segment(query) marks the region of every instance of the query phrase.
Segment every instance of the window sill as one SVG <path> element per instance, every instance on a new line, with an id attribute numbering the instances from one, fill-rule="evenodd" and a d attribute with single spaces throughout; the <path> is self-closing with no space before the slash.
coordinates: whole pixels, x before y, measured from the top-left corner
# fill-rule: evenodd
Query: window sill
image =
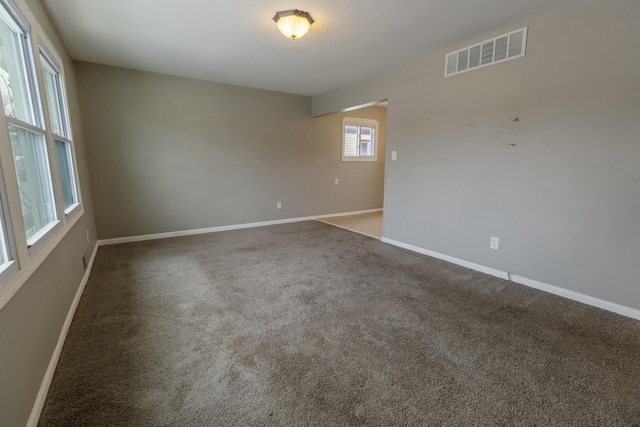
<path id="1" fill-rule="evenodd" d="M 16 261 L 12 260 L 5 263 L 0 266 L 0 282 L 4 283 L 7 280 L 14 274 L 18 271 L 18 264 Z"/>
<path id="2" fill-rule="evenodd" d="M 377 157 L 369 156 L 364 156 L 360 157 L 343 157 L 342 160 L 344 162 L 373 162 L 377 161 Z"/>
<path id="3" fill-rule="evenodd" d="M 75 212 L 80 210 L 80 203 L 76 203 L 72 205 L 64 211 L 66 218 L 68 218 L 74 214 L 75 214 Z"/>
<path id="4" fill-rule="evenodd" d="M 18 270 L 18 262 L 12 261 L 17 271 L 9 276 L 7 281 L 0 284 L 0 310 L 6 305 L 47 258 L 82 216 L 84 212 L 81 208 L 80 214 L 76 215 L 62 227 L 55 227 L 50 231 L 53 233 L 50 238 L 44 239 L 38 249 L 33 254 L 29 253 L 30 257 L 28 263 Z M 5 272 L 10 270 L 6 268 Z"/>
<path id="5" fill-rule="evenodd" d="M 60 227 L 62 223 L 59 219 L 55 221 L 53 221 L 33 236 L 31 239 L 27 240 L 27 246 L 30 259 L 36 251 L 48 240 L 58 227 Z"/>

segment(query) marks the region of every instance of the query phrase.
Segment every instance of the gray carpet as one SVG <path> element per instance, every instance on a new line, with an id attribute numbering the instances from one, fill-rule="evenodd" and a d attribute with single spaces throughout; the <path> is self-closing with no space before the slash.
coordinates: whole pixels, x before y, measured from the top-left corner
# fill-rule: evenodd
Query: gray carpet
<path id="1" fill-rule="evenodd" d="M 376 240 L 317 222 L 291 224 L 99 248 L 94 268 L 72 324 L 39 423 L 45 426 L 105 426 L 420 425 L 467 426 L 511 425 L 640 426 L 640 322 L 381 243 Z"/>

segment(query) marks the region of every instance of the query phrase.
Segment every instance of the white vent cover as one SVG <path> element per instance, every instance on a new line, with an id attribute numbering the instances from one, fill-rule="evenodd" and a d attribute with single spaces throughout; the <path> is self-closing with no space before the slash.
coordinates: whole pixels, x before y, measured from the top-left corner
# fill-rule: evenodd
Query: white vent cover
<path id="1" fill-rule="evenodd" d="M 525 55 L 527 32 L 528 27 L 524 27 L 517 30 L 477 44 L 446 54 L 445 77 L 468 71 L 478 68 L 521 57 Z"/>

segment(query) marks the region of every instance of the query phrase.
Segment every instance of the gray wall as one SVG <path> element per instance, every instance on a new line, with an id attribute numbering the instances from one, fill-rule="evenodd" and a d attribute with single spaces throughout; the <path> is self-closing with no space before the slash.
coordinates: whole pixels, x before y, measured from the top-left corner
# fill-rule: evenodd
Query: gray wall
<path id="1" fill-rule="evenodd" d="M 84 274 L 82 260 L 83 255 L 90 255 L 96 240 L 91 193 L 85 156 L 82 127 L 73 64 L 57 34 L 38 0 L 27 0 L 28 5 L 63 59 L 72 125 L 85 213 L 59 244 L 10 301 L 0 311 L 0 426 L 23 426 L 27 421 L 55 347 L 69 309 Z M 88 229 L 91 241 L 87 243 L 85 235 Z"/>
<path id="2" fill-rule="evenodd" d="M 383 207 L 383 191 L 386 109 L 379 107 L 315 118 L 311 118 L 311 98 L 307 97 L 214 83 L 87 63 L 76 63 L 96 214 L 98 235 L 101 239 L 194 229 Z M 377 119 L 380 124 L 381 143 L 378 162 L 341 162 L 341 120 L 344 115 Z M 282 201 L 283 210 L 276 210 L 277 201 Z M 335 178 L 339 178 L 340 184 L 334 185 Z"/>
<path id="3" fill-rule="evenodd" d="M 396 70 L 313 98 L 313 114 L 321 114 L 388 97 L 388 154 L 397 149 L 399 160 L 386 164 L 384 237 L 631 307 L 640 310 L 638 261 L 640 257 L 640 30 L 640 3 L 636 0 L 589 1 L 482 35 Z M 530 25 L 526 57 L 444 79 L 443 75 L 445 53 L 525 25 Z M 490 236 L 501 238 L 499 251 L 489 249 Z"/>

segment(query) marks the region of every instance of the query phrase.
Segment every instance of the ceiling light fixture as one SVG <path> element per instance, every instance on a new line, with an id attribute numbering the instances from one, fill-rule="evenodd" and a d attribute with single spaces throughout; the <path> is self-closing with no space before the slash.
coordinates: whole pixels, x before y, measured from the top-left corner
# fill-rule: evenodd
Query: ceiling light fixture
<path id="1" fill-rule="evenodd" d="M 311 25 L 315 22 L 308 12 L 303 11 L 296 9 L 276 12 L 273 19 L 281 33 L 286 37 L 294 40 L 303 37 L 308 31 Z"/>

